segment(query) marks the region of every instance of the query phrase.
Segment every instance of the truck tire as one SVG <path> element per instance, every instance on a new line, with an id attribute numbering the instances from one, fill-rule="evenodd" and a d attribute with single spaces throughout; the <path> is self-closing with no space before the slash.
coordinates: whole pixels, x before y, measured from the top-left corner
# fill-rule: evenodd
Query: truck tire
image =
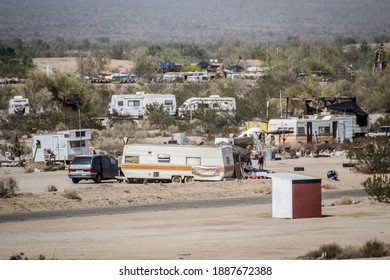
<path id="1" fill-rule="evenodd" d="M 194 181 L 194 178 L 191 176 L 187 176 L 184 178 L 184 182 L 187 183 L 189 183 Z"/>
<path id="2" fill-rule="evenodd" d="M 175 183 L 181 183 L 182 181 L 181 177 L 179 176 L 173 176 L 172 178 L 172 182 Z"/>
<path id="3" fill-rule="evenodd" d="M 94 179 L 95 184 L 96 183 L 100 183 L 102 180 L 102 176 L 99 172 Z"/>

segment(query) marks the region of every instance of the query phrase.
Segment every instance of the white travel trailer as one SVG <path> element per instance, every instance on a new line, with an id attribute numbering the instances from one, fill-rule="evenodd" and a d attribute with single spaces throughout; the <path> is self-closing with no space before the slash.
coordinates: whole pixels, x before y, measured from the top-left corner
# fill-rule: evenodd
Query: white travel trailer
<path id="1" fill-rule="evenodd" d="M 181 117 L 188 115 L 192 116 L 193 112 L 203 110 L 215 110 L 220 113 L 225 113 L 230 116 L 235 117 L 236 109 L 236 103 L 235 98 L 229 97 L 221 97 L 218 95 L 212 95 L 209 97 L 193 97 L 186 100 L 178 109 L 178 116 Z"/>
<path id="2" fill-rule="evenodd" d="M 273 119 L 269 120 L 268 129 L 268 134 L 275 134 L 279 135 L 279 144 L 282 144 L 283 140 L 286 146 L 299 147 L 311 143 L 329 143 L 334 141 L 341 142 L 345 140 L 353 141 L 353 138 L 367 134 L 371 124 L 367 122 L 366 126 L 359 126 L 355 115 L 335 115 L 327 113 L 328 114 L 316 115 L 308 115 L 301 118 Z"/>
<path id="3" fill-rule="evenodd" d="M 138 92 L 134 95 L 129 94 L 127 95 L 113 95 L 108 110 L 110 115 L 116 114 L 120 116 L 129 116 L 137 118 L 146 116 L 147 113 L 146 110 L 147 105 L 152 104 L 159 104 L 163 105 L 163 108 L 167 111 L 169 115 L 176 115 L 176 99 L 175 95 L 171 94 L 146 94 L 143 92 Z"/>
<path id="4" fill-rule="evenodd" d="M 33 137 L 32 145 L 33 157 L 33 162 L 63 161 L 67 162 L 71 161 L 76 155 L 81 155 L 88 154 L 89 150 L 91 136 L 90 129 L 82 129 L 80 130 L 73 130 L 61 131 L 54 134 L 42 135 L 37 135 Z"/>
<path id="5" fill-rule="evenodd" d="M 9 102 L 9 114 L 21 113 L 24 115 L 30 114 L 29 113 L 29 102 L 28 98 L 24 98 L 21 96 L 14 96 Z"/>
<path id="6" fill-rule="evenodd" d="M 231 146 L 214 147 L 183 145 L 172 145 L 168 144 L 162 145 L 138 145 L 134 144 L 125 146 L 121 158 L 121 170 L 125 177 L 127 182 L 138 181 L 171 181 L 177 183 L 181 182 L 202 181 L 216 181 L 232 177 L 234 172 L 234 163 L 232 150 Z"/>

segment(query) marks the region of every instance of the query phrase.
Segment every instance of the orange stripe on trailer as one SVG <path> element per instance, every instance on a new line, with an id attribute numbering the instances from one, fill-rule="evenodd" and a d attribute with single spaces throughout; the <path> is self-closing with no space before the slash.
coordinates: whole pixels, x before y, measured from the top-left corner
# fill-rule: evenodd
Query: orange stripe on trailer
<path id="1" fill-rule="evenodd" d="M 192 165 L 171 165 L 147 164 L 134 164 L 122 163 L 121 168 L 125 170 L 132 170 L 136 169 L 141 170 L 163 170 L 188 171 L 192 171 Z M 232 171 L 234 170 L 234 165 L 229 165 L 225 167 L 222 166 L 220 167 L 221 173 Z"/>
<path id="2" fill-rule="evenodd" d="M 132 170 L 132 169 L 151 170 L 169 170 L 186 171 L 190 171 L 192 170 L 192 166 L 190 165 L 166 165 L 146 164 L 127 164 L 123 163 L 121 168 L 123 169 L 127 169 Z"/>

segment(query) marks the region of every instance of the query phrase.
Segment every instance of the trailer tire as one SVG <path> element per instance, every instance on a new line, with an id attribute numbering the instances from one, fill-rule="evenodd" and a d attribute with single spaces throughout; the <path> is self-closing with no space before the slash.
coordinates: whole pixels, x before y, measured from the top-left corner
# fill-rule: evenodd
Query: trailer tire
<path id="1" fill-rule="evenodd" d="M 102 176 L 99 172 L 94 179 L 95 184 L 96 183 L 100 183 L 102 180 Z"/>
<path id="2" fill-rule="evenodd" d="M 184 182 L 186 183 L 190 183 L 194 181 L 194 178 L 192 176 L 188 176 L 184 178 Z"/>
<path id="3" fill-rule="evenodd" d="M 182 181 L 181 177 L 179 176 L 173 176 L 172 178 L 172 182 L 175 183 L 181 183 Z"/>

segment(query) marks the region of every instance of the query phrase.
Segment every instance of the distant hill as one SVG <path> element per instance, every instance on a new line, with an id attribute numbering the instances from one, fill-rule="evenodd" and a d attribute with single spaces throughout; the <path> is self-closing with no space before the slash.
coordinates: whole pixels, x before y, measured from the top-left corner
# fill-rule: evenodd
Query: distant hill
<path id="1" fill-rule="evenodd" d="M 262 41 L 284 39 L 290 36 L 298 36 L 303 39 L 316 40 L 340 35 L 357 39 L 363 38 L 368 39 L 390 31 L 390 0 L 248 0 L 112 0 L 3 0 L 0 9 L 0 38 L 44 39 L 63 38 L 107 38 L 111 40 L 184 41 L 193 42 L 233 39 L 249 41 Z"/>

